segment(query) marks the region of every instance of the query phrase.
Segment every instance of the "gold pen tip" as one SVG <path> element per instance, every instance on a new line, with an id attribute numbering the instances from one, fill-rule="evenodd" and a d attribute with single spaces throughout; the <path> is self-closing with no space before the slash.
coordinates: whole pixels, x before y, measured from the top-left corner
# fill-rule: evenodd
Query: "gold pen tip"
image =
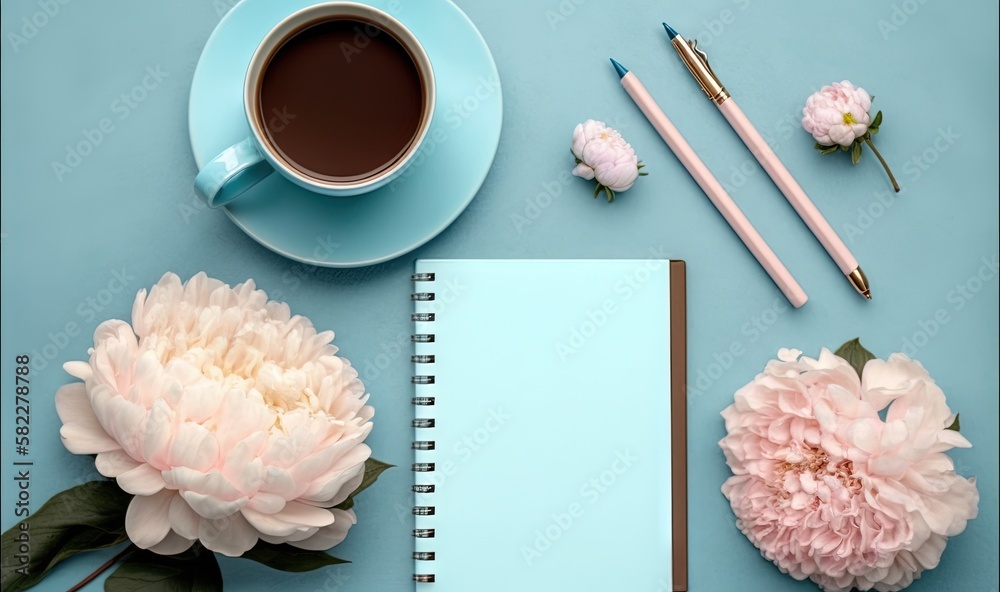
<path id="1" fill-rule="evenodd" d="M 864 273 L 859 266 L 846 276 L 858 293 L 865 297 L 866 299 L 871 300 L 870 288 L 869 283 Z"/>

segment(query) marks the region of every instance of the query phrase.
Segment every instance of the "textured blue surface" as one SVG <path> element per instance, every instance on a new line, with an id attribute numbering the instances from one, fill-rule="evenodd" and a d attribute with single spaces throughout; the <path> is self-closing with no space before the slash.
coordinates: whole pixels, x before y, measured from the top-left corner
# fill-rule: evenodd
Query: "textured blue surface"
<path id="1" fill-rule="evenodd" d="M 195 170 L 187 129 L 187 102 L 194 66 L 209 34 L 232 3 L 225 0 L 113 3 L 18 0 L 2 4 L 2 126 L 2 411 L 2 527 L 14 524 L 12 379 L 15 354 L 34 351 L 31 504 L 34 509 L 55 492 L 95 476 L 90 459 L 72 456 L 60 446 L 51 394 L 68 379 L 58 365 L 85 356 L 91 331 L 105 317 L 128 317 L 133 294 L 170 269 L 186 277 L 200 270 L 234 284 L 249 277 L 322 327 L 337 330 L 337 343 L 365 377 L 378 413 L 370 442 L 377 456 L 402 467 L 409 463 L 409 275 L 414 257 L 648 257 L 651 252 L 688 261 L 690 346 L 691 588 L 694 592 L 815 590 L 778 573 L 738 532 L 719 487 L 729 473 L 716 443 L 724 431 L 719 412 L 780 346 L 797 347 L 811 354 L 859 335 L 876 355 L 913 350 L 946 392 L 974 448 L 953 453 L 959 472 L 980 477 L 981 515 L 946 549 L 941 566 L 914 584 L 914 591 L 997 590 L 998 323 L 997 6 L 987 2 L 899 1 L 823 4 L 717 0 L 693 3 L 605 2 L 598 0 L 457 0 L 490 43 L 504 87 L 504 128 L 494 167 L 472 205 L 439 237 L 409 256 L 368 268 L 329 271 L 290 262 L 249 239 L 222 213 L 202 209 L 190 190 Z M 360 591 L 411 590 L 409 470 L 390 470 L 357 504 L 360 522 L 337 552 L 355 563 L 293 578 L 238 559 L 221 562 L 230 589 Z M 726 86 L 855 253 L 872 282 L 874 301 L 860 299 L 674 56 L 660 22 L 666 20 L 687 37 L 698 37 Z M 794 312 L 624 94 L 608 56 L 629 64 L 807 290 L 811 302 Z M 847 78 L 869 90 L 886 116 L 876 141 L 906 190 L 890 196 L 884 173 L 869 153 L 856 168 L 842 155 L 821 157 L 797 123 L 802 103 L 820 85 Z M 568 176 L 570 130 L 584 118 L 606 119 L 631 142 L 651 173 L 613 204 L 590 199 L 591 184 Z M 42 588 L 63 591 L 109 555 L 102 552 L 69 560 Z M 81 142 L 96 145 L 86 156 L 66 152 Z M 629 404 L 624 392 L 609 407 L 609 414 Z M 583 570 L 601 555 L 579 558 Z"/>

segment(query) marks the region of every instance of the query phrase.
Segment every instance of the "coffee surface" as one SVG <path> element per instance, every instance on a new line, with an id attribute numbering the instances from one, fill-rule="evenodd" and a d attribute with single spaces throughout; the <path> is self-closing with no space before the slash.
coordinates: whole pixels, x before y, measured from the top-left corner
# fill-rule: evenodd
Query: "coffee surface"
<path id="1" fill-rule="evenodd" d="M 420 125 L 423 106 L 423 89 L 417 67 L 407 50 L 389 33 L 373 24 L 351 19 L 339 19 L 312 25 L 293 35 L 278 48 L 265 69 L 261 82 L 260 116 L 268 139 L 278 153 L 296 168 L 310 176 L 329 181 L 353 181 L 372 176 L 394 164 L 409 148 Z"/>

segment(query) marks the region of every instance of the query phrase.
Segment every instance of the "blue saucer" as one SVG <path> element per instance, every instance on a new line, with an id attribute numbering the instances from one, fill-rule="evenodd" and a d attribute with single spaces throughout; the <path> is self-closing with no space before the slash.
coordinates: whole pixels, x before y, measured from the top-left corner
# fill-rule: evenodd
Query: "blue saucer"
<path id="1" fill-rule="evenodd" d="M 397 0 L 367 0 L 363 2 L 393 15 L 419 38 L 433 64 L 437 86 L 437 100 L 433 123 L 422 150 L 404 174 L 385 187 L 363 195 L 348 197 L 326 197 L 301 189 L 276 172 L 225 209 L 230 218 L 251 237 L 269 249 L 297 261 L 328 267 L 356 267 L 379 263 L 410 252 L 442 232 L 470 203 L 487 175 L 498 147 L 502 119 L 502 96 L 496 65 L 484 40 L 469 18 L 449 0 L 420 0 L 414 3 Z M 243 0 L 225 16 L 207 41 L 194 75 L 189 102 L 189 128 L 195 160 L 199 168 L 226 148 L 249 136 L 242 105 L 243 78 L 253 52 L 268 30 L 292 12 L 317 2 L 313 0 Z"/>

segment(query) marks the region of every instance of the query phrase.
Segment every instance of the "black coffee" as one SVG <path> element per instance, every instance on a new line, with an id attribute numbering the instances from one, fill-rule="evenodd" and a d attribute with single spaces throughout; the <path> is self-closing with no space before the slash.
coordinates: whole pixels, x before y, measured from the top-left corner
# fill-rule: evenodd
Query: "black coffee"
<path id="1" fill-rule="evenodd" d="M 417 66 L 408 51 L 388 32 L 372 23 L 346 18 L 314 24 L 294 34 L 278 48 L 265 68 L 260 84 L 260 115 L 267 138 L 277 152 L 295 168 L 312 177 L 330 181 L 354 181 L 372 176 L 394 164 L 410 147 L 421 123 L 424 104 L 423 86 Z"/>

